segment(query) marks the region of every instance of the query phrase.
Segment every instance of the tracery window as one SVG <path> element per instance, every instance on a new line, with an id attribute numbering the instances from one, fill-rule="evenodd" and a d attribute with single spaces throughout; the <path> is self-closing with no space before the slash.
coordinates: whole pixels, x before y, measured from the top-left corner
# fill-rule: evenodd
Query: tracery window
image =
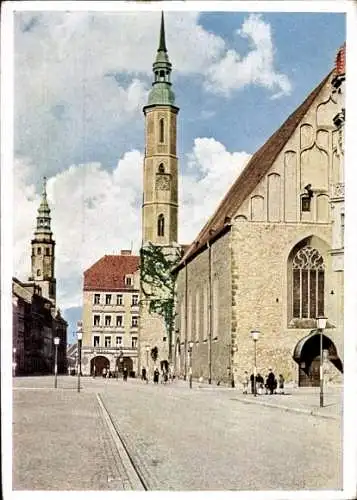
<path id="1" fill-rule="evenodd" d="M 164 224 L 165 226 L 164 216 L 165 215 L 161 214 L 158 216 L 157 225 L 157 232 L 158 236 L 164 236 Z"/>
<path id="2" fill-rule="evenodd" d="M 325 267 L 323 259 L 317 249 L 307 246 L 300 249 L 295 256 L 292 263 L 293 273 L 293 318 L 308 318 L 313 319 L 320 315 L 324 315 L 324 273 Z"/>

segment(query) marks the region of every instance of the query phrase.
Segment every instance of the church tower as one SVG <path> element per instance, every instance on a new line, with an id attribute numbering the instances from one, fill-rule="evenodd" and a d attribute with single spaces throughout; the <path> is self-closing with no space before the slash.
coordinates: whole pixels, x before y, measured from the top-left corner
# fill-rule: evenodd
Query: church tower
<path id="1" fill-rule="evenodd" d="M 144 162 L 142 219 L 143 227 L 143 247 L 149 242 L 159 246 L 170 246 L 177 242 L 178 224 L 178 164 L 176 144 L 177 116 L 179 109 L 175 104 L 175 98 L 170 80 L 172 66 L 169 60 L 166 45 L 165 36 L 164 17 L 162 12 L 159 45 L 156 58 L 153 67 L 154 79 L 148 99 L 148 103 L 143 109 L 145 117 L 145 141 L 146 145 Z"/>
<path id="2" fill-rule="evenodd" d="M 177 117 L 179 109 L 175 104 L 175 97 L 170 79 L 172 67 L 166 49 L 164 18 L 162 13 L 160 32 L 159 45 L 153 67 L 154 78 L 148 98 L 148 103 L 143 109 L 145 117 L 145 153 L 143 169 L 142 241 L 140 272 L 141 273 L 140 288 L 139 350 L 138 369 L 146 367 L 151 378 L 156 363 L 171 363 L 172 351 L 173 323 L 168 320 L 170 307 L 174 298 L 167 284 L 170 282 L 170 263 L 174 262 L 181 250 L 177 242 L 178 238 L 178 163 L 176 143 L 177 139 Z M 162 281 L 148 279 L 152 265 L 156 269 L 168 274 Z"/>
<path id="3" fill-rule="evenodd" d="M 54 276 L 55 252 L 55 242 L 52 238 L 50 210 L 47 200 L 46 185 L 47 179 L 44 177 L 42 197 L 37 216 L 37 224 L 34 237 L 31 242 L 32 252 L 31 262 L 32 274 L 31 280 L 41 287 L 43 297 L 48 298 L 55 306 L 56 300 L 56 280 Z"/>

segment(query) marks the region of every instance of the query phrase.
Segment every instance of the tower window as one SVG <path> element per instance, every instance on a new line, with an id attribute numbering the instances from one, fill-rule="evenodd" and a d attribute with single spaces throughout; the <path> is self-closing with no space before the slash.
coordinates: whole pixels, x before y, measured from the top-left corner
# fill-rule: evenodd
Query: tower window
<path id="1" fill-rule="evenodd" d="M 158 217 L 157 226 L 157 230 L 158 236 L 164 236 L 164 224 L 165 226 L 164 215 L 162 214 L 161 213 Z"/>
<path id="2" fill-rule="evenodd" d="M 46 248 L 45 254 L 46 256 L 50 256 L 50 249 L 48 248 Z"/>
<path id="3" fill-rule="evenodd" d="M 164 174 L 165 172 L 165 168 L 163 163 L 162 162 L 159 166 L 158 171 L 160 174 Z"/>
<path id="4" fill-rule="evenodd" d="M 162 117 L 159 122 L 159 141 L 160 143 L 164 143 L 164 120 Z"/>
<path id="5" fill-rule="evenodd" d="M 40 255 L 41 253 L 41 249 L 39 246 L 37 249 L 37 254 Z"/>
<path id="6" fill-rule="evenodd" d="M 39 268 L 37 271 L 37 276 L 40 276 L 41 274 L 41 272 Z"/>

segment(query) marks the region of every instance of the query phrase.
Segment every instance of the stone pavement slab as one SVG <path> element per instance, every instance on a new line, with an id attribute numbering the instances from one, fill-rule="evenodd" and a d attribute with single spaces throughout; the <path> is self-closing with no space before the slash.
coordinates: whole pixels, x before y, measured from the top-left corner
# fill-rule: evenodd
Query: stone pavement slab
<path id="1" fill-rule="evenodd" d="M 14 390 L 13 401 L 13 490 L 118 490 L 131 489 L 129 479 L 102 416 L 95 394 L 50 388 L 34 389 L 19 388 Z"/>

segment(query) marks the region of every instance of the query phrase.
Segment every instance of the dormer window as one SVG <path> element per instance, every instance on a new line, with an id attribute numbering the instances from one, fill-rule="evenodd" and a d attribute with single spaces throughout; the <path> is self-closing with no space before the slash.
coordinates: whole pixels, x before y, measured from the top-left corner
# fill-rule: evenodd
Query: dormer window
<path id="1" fill-rule="evenodd" d="M 128 286 L 131 286 L 132 284 L 132 277 L 130 276 L 126 276 L 125 280 L 125 284 Z"/>

